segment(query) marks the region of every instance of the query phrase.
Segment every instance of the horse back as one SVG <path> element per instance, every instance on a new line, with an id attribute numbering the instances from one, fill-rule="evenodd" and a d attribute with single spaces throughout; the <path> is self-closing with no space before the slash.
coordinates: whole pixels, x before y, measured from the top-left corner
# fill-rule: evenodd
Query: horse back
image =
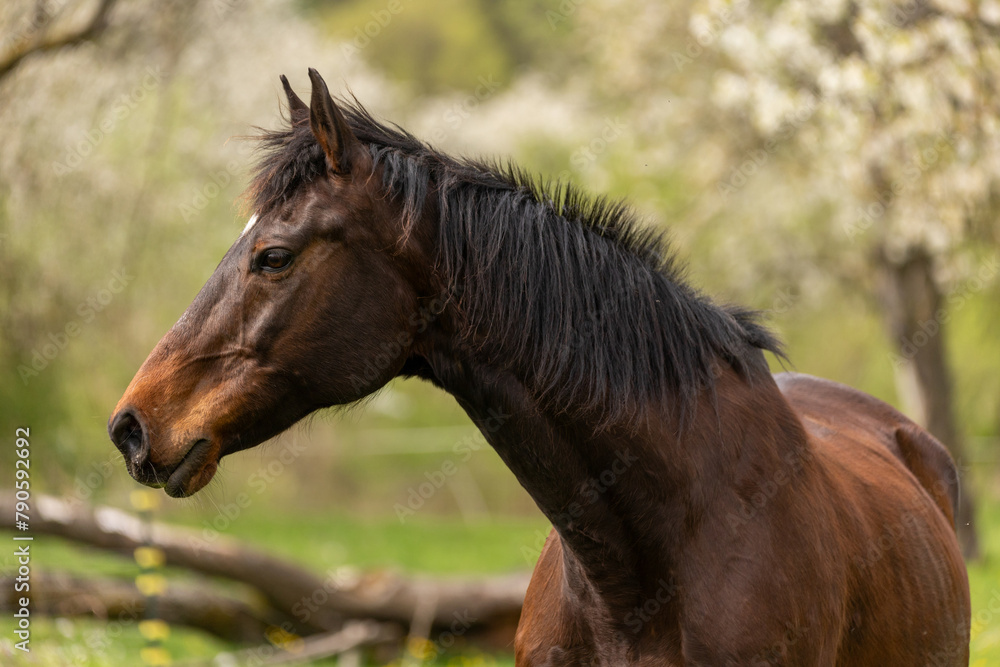
<path id="1" fill-rule="evenodd" d="M 832 431 L 848 435 L 855 435 L 857 440 L 876 441 L 894 455 L 913 475 L 930 496 L 953 528 L 959 495 L 959 483 L 957 467 L 945 446 L 928 432 L 891 406 L 867 394 L 836 382 L 798 373 L 781 373 L 775 375 L 775 380 L 786 399 L 809 430 Z"/>

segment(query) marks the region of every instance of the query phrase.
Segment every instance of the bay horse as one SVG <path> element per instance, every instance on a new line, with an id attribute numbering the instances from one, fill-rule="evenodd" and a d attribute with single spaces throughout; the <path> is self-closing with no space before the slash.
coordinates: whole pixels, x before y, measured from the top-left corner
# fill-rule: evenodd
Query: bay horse
<path id="1" fill-rule="evenodd" d="M 846 386 L 800 374 L 771 374 L 763 352 L 781 353 L 779 344 L 750 310 L 716 305 L 686 284 L 666 243 L 621 204 L 586 197 L 570 186 L 542 184 L 514 167 L 448 157 L 398 127 L 375 120 L 356 100 L 334 100 L 320 75 L 310 68 L 312 96 L 307 106 L 281 77 L 288 100 L 289 126 L 261 135 L 263 155 L 245 197 L 253 217 L 192 303 L 144 362 L 111 415 L 108 432 L 134 478 L 177 498 L 192 495 L 212 480 L 221 457 L 260 444 L 317 409 L 359 401 L 398 376 L 424 378 L 454 396 L 553 525 L 527 592 L 515 643 L 517 666 L 732 665 L 870 666 L 967 665 L 970 622 L 969 584 L 954 531 L 957 470 L 942 444 L 892 407 Z"/>

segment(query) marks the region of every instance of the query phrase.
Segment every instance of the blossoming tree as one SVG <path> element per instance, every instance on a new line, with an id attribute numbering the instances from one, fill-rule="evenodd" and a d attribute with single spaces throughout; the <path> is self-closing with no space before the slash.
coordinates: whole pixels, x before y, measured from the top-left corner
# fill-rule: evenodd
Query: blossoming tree
<path id="1" fill-rule="evenodd" d="M 891 362 L 903 407 L 948 446 L 961 465 L 966 460 L 952 405 L 952 384 L 945 344 L 948 320 L 972 293 L 995 281 L 998 271 L 995 249 L 1000 230 L 995 221 L 1000 203 L 1000 3 L 996 0 L 787 0 L 775 3 L 752 3 L 745 0 L 695 0 L 660 8 L 635 0 L 581 7 L 581 29 L 587 33 L 607 90 L 627 99 L 640 116 L 639 145 L 684 147 L 667 156 L 664 165 L 687 165 L 685 179 L 708 192 L 690 206 L 692 216 L 754 216 L 745 229 L 731 229 L 732 245 L 745 255 L 750 244 L 756 251 L 757 272 L 779 267 L 809 283 L 818 274 L 872 292 L 894 348 Z M 977 554 L 971 497 L 965 488 L 957 521 L 966 555 Z"/>

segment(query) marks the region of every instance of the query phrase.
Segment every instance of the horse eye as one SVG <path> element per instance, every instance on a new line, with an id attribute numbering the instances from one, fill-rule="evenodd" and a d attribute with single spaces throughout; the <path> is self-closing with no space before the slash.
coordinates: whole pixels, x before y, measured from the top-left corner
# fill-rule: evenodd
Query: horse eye
<path id="1" fill-rule="evenodd" d="M 265 250 L 260 256 L 259 263 L 261 270 L 269 272 L 278 272 L 288 267 L 291 263 L 293 258 L 293 254 L 285 249 L 275 248 Z"/>

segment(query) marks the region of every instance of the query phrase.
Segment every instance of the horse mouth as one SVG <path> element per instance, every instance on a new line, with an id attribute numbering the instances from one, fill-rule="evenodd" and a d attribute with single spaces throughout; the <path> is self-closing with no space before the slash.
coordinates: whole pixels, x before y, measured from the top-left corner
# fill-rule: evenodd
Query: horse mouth
<path id="1" fill-rule="evenodd" d="M 192 495 L 201 489 L 213 478 L 218 466 L 218 459 L 213 456 L 212 442 L 204 438 L 194 443 L 171 474 L 163 488 L 166 494 L 175 498 L 184 498 Z"/>

